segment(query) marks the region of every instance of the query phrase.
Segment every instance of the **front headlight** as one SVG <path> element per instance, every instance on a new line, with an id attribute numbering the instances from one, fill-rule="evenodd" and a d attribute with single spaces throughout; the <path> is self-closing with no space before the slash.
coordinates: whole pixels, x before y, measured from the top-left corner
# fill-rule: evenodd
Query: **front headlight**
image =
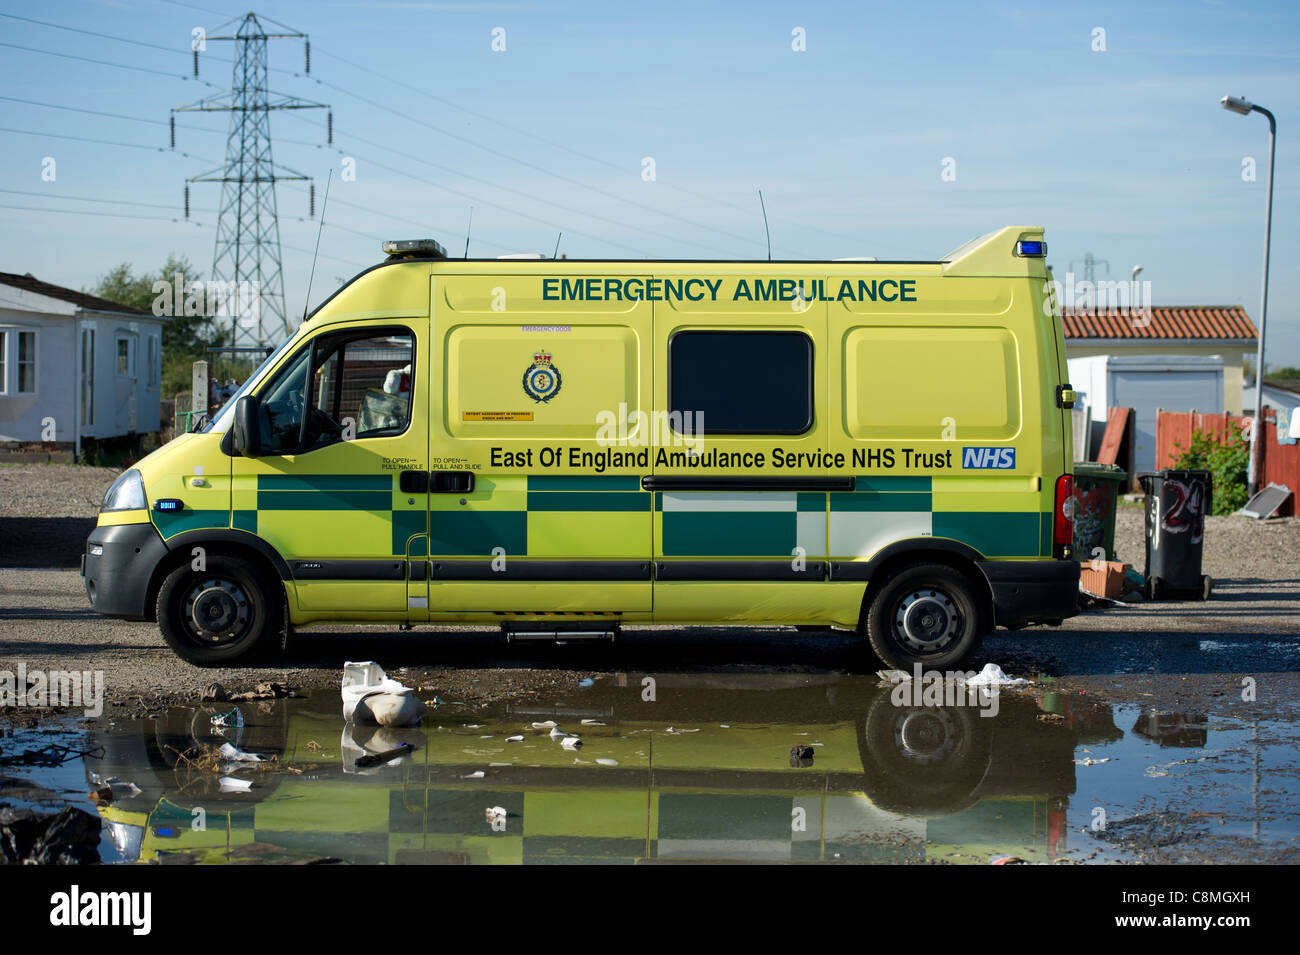
<path id="1" fill-rule="evenodd" d="M 148 507 L 141 475 L 136 469 L 129 469 L 116 479 L 106 493 L 102 510 L 108 511 L 142 509 Z"/>

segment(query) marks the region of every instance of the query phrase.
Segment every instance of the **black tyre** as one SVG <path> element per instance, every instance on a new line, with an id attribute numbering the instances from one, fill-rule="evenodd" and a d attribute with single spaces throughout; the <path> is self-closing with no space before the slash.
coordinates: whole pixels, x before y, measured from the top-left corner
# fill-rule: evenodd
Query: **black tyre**
<path id="1" fill-rule="evenodd" d="M 952 567 L 939 564 L 924 564 L 905 567 L 891 575 L 876 594 L 867 613 L 866 632 L 873 651 L 887 666 L 910 671 L 919 662 L 925 670 L 957 668 L 976 652 L 989 626 L 983 600 L 970 579 Z"/>
<path id="2" fill-rule="evenodd" d="M 249 661 L 283 647 L 285 633 L 284 596 L 277 582 L 266 581 L 258 569 L 236 558 L 211 554 L 204 571 L 194 571 L 188 563 L 172 571 L 163 582 L 158 595 L 157 618 L 163 639 L 182 659 L 199 666 L 219 666 Z"/>

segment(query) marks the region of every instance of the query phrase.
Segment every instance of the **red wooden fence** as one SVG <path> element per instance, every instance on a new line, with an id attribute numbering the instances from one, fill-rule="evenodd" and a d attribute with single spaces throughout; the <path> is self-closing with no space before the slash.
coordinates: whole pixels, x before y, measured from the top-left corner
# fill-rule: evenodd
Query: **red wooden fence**
<path id="1" fill-rule="evenodd" d="M 1178 453 L 1176 444 L 1184 448 L 1190 445 L 1192 433 L 1197 430 L 1218 435 L 1225 434 L 1230 419 L 1240 427 L 1249 416 L 1232 416 L 1226 413 L 1212 414 L 1160 411 L 1157 416 L 1156 439 L 1156 469 L 1171 468 Z M 1278 511 L 1278 515 L 1294 515 L 1296 511 L 1296 496 L 1300 491 L 1300 443 L 1289 445 L 1278 445 L 1273 411 L 1265 408 L 1264 457 L 1264 472 L 1260 487 L 1273 483 L 1286 486 L 1294 492 Z"/>

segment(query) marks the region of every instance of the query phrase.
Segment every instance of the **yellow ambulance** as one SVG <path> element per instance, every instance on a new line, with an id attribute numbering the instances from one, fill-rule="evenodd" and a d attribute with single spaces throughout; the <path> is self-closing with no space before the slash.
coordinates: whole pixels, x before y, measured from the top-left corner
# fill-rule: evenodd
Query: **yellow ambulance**
<path id="1" fill-rule="evenodd" d="M 625 624 L 783 625 L 858 630 L 891 667 L 956 668 L 993 627 L 1058 622 L 1076 612 L 1079 565 L 1072 557 L 1071 389 L 1041 228 L 1010 227 L 973 240 L 939 261 L 452 260 L 433 240 L 384 243 L 388 258 L 342 286 L 258 369 L 213 421 L 148 455 L 110 487 L 82 563 L 89 601 L 103 615 L 156 620 L 169 646 L 196 665 L 223 665 L 281 645 L 291 626 L 327 621 L 500 625 L 512 639 L 610 638 Z"/>

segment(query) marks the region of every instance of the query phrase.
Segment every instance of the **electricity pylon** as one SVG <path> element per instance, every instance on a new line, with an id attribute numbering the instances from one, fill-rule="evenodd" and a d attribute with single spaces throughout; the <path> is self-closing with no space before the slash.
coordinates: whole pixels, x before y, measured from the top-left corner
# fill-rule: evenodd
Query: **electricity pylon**
<path id="1" fill-rule="evenodd" d="M 226 111 L 231 113 L 224 166 L 186 180 L 186 212 L 187 218 L 189 182 L 219 182 L 223 184 L 212 271 L 213 280 L 236 292 L 239 306 L 220 318 L 229 318 L 234 347 L 261 347 L 277 343 L 293 331 L 285 309 L 275 185 L 278 180 L 312 181 L 310 177 L 273 163 L 269 116 L 272 110 L 329 108 L 325 105 L 269 90 L 267 40 L 300 37 L 305 43 L 306 72 L 310 73 L 310 44 L 307 35 L 265 18 L 284 32 L 267 33 L 255 13 L 249 13 L 239 21 L 233 20 L 217 30 L 239 22 L 233 34 L 204 36 L 203 40 L 229 40 L 236 44 L 231 89 L 172 111 Z M 311 183 L 310 213 L 314 218 L 314 187 Z M 197 70 L 200 45 L 195 48 L 195 76 Z M 174 116 L 171 141 L 174 148 Z"/>

